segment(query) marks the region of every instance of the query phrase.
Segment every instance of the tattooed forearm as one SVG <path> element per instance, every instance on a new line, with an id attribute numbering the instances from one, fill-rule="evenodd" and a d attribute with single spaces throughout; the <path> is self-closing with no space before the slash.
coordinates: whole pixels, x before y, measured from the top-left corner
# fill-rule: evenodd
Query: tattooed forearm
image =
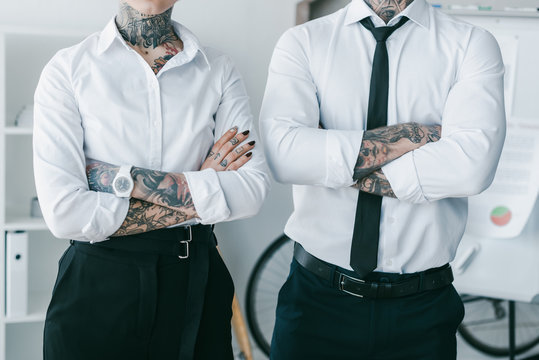
<path id="1" fill-rule="evenodd" d="M 112 183 L 116 175 L 120 168 L 106 163 L 91 160 L 87 160 L 87 164 L 86 169 L 88 182 L 90 190 L 101 192 L 113 193 Z"/>
<path id="2" fill-rule="evenodd" d="M 112 236 L 114 237 L 130 235 L 147 232 L 168 227 L 174 225 L 179 224 L 189 219 L 189 216 L 181 212 L 175 211 L 171 209 L 153 204 L 137 199 L 130 199 L 130 204 L 127 216 L 121 226 Z"/>
<path id="3" fill-rule="evenodd" d="M 367 5 L 383 20 L 387 23 L 399 13 L 401 12 L 409 5 L 414 1 L 412 0 L 364 0 Z"/>
<path id="4" fill-rule="evenodd" d="M 377 170 L 372 173 L 359 180 L 359 181 L 353 186 L 361 191 L 381 196 L 391 197 L 396 198 L 394 193 L 389 182 L 381 170 Z"/>
<path id="5" fill-rule="evenodd" d="M 119 31 L 123 38 L 131 45 L 154 49 L 163 43 L 172 42 L 178 39 L 171 25 L 171 20 L 172 8 L 159 15 L 147 15 L 139 12 L 127 4 L 123 0 L 120 4 L 120 11 L 116 18 L 116 24 Z"/>
<path id="6" fill-rule="evenodd" d="M 366 131 L 363 136 L 362 144 L 354 170 L 354 180 L 358 180 L 364 177 L 388 163 L 408 152 L 416 149 L 430 142 L 438 141 L 440 138 L 441 127 L 437 125 L 430 126 L 422 125 L 415 123 L 404 123 Z"/>
<path id="7" fill-rule="evenodd" d="M 145 169 L 134 167 L 131 172 L 136 184 L 132 197 L 176 210 L 188 214 L 192 217 L 196 216 L 194 205 L 186 178 L 183 174 L 169 173 L 158 171 Z"/>
<path id="8" fill-rule="evenodd" d="M 131 171 L 135 184 L 131 197 L 157 205 L 166 207 L 186 215 L 190 219 L 197 216 L 197 215 L 186 178 L 183 174 L 169 173 L 134 167 Z M 113 165 L 95 160 L 87 159 L 87 175 L 90 190 L 104 192 L 113 193 L 112 183 L 114 178 L 119 170 L 118 166 Z"/>

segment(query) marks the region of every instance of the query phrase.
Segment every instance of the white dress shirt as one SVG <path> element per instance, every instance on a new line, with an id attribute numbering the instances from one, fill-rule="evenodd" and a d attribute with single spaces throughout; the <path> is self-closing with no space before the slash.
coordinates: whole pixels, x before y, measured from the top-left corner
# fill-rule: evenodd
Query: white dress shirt
<path id="1" fill-rule="evenodd" d="M 142 57 L 126 44 L 112 19 L 103 31 L 92 35 L 78 45 L 59 51 L 44 69 L 35 95 L 34 166 L 37 191 L 45 220 L 51 230 L 57 237 L 88 241 L 103 241 L 124 223 L 130 200 L 108 193 L 89 191 L 85 170 L 85 157 L 118 165 L 132 165 L 144 168 L 185 174 L 199 218 L 188 223 L 210 224 L 238 219 L 254 215 L 260 207 L 269 188 L 269 181 L 262 149 L 255 147 L 251 160 L 237 171 L 217 172 L 212 169 L 198 171 L 215 141 L 233 126 L 238 126 L 239 131 L 251 130 L 248 141 L 256 139 L 249 102 L 242 80 L 229 57 L 213 49 L 203 48 L 193 34 L 181 24 L 174 23 L 175 30 L 183 42 L 185 48 L 170 60 L 156 76 Z"/>
<path id="2" fill-rule="evenodd" d="M 411 19 L 387 40 L 389 59 L 389 84 L 388 125 L 411 122 L 442 125 L 442 139 L 405 155 L 382 168 L 397 198 L 383 198 L 377 272 L 409 273 L 443 265 L 453 259 L 465 227 L 467 215 L 467 197 L 485 190 L 493 179 L 505 136 L 505 115 L 503 97 L 503 78 L 504 68 L 499 47 L 492 35 L 486 31 L 451 17 L 431 7 L 423 0 L 416 0 L 390 22 L 393 26 L 403 15 Z M 350 187 L 353 183 L 353 171 L 361 145 L 367 114 L 372 61 L 376 43 L 372 34 L 358 22 L 369 16 L 377 27 L 386 25 L 362 0 L 354 0 L 351 4 L 333 14 L 290 29 L 281 37 L 274 51 L 261 116 L 261 132 L 270 168 L 278 181 L 293 184 L 294 210 L 286 226 L 285 232 L 312 254 L 321 259 L 348 269 L 358 190 Z M 318 129 L 320 121 L 327 130 Z"/>

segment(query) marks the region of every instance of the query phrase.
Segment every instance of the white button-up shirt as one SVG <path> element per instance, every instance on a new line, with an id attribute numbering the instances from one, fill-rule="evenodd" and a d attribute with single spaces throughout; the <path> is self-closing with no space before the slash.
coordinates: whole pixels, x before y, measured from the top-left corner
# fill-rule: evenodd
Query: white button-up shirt
<path id="1" fill-rule="evenodd" d="M 393 26 L 403 15 L 411 19 L 388 38 L 389 73 L 388 125 L 410 122 L 442 125 L 442 139 L 404 155 L 382 168 L 397 198 L 383 198 L 377 271 L 400 273 L 409 273 L 443 265 L 453 259 L 465 227 L 467 215 L 467 197 L 485 190 L 493 179 L 505 136 L 505 116 L 503 96 L 503 63 L 497 41 L 486 31 L 453 18 L 431 7 L 423 0 L 416 0 L 388 24 Z M 272 59 L 261 117 L 261 133 L 270 167 L 278 181 L 293 184 L 294 210 L 286 226 L 285 232 L 312 254 L 321 259 L 348 269 L 358 190 L 350 187 L 354 182 L 352 177 L 366 124 L 372 63 L 376 43 L 372 34 L 358 22 L 369 16 L 377 27 L 386 25 L 362 0 L 354 0 L 351 4 L 333 14 L 290 29 L 279 40 Z M 328 130 L 318 129 L 319 122 Z"/>
<path id="2" fill-rule="evenodd" d="M 269 188 L 269 180 L 262 150 L 255 147 L 251 160 L 237 171 L 217 172 L 211 169 L 198 171 L 214 142 L 233 126 L 238 126 L 239 131 L 250 130 L 249 140 L 256 140 L 248 98 L 241 78 L 229 57 L 213 49 L 203 48 L 193 34 L 180 24 L 174 23 L 175 30 L 183 42 L 185 49 L 169 60 L 156 76 L 143 58 L 127 45 L 112 20 L 103 31 L 90 36 L 78 45 L 60 51 L 44 69 L 35 96 L 34 153 L 34 167 L 37 191 L 45 220 L 53 233 L 58 237 L 90 241 L 103 241 L 120 227 L 127 214 L 129 201 L 109 193 L 89 191 L 85 170 L 85 159 L 90 158 L 118 165 L 129 164 L 144 168 L 185 174 L 199 218 L 191 222 L 210 224 L 252 216 L 258 211 Z"/>

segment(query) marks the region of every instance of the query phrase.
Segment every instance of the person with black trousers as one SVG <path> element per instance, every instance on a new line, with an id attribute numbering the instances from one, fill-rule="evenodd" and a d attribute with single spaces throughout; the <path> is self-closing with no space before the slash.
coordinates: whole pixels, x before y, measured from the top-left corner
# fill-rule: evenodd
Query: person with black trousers
<path id="1" fill-rule="evenodd" d="M 71 244 L 60 261 L 58 276 L 46 316 L 44 334 L 44 360 L 232 359 L 231 328 L 233 282 L 216 248 L 213 224 L 248 217 L 257 213 L 270 186 L 263 154 L 255 149 L 256 136 L 243 82 L 230 57 L 214 49 L 204 47 L 187 28 L 171 19 L 175 0 L 120 0 L 120 11 L 102 31 L 90 36 L 77 45 L 58 52 L 43 71 L 35 96 L 34 166 L 37 191 L 47 225 L 56 237 L 71 239 Z"/>
<path id="2" fill-rule="evenodd" d="M 465 228 L 467 216 L 467 197 L 479 193 L 488 187 L 494 176 L 505 136 L 505 118 L 503 84 L 504 67 L 497 41 L 486 31 L 446 15 L 423 0 L 353 0 L 350 4 L 335 13 L 288 30 L 277 43 L 270 66 L 267 86 L 261 113 L 260 127 L 269 165 L 277 181 L 293 184 L 294 210 L 284 231 L 296 243 L 290 274 L 279 294 L 270 358 L 277 360 L 315 359 L 418 360 L 456 359 L 456 330 L 464 315 L 462 301 L 452 285 L 453 278 L 450 266 Z"/>

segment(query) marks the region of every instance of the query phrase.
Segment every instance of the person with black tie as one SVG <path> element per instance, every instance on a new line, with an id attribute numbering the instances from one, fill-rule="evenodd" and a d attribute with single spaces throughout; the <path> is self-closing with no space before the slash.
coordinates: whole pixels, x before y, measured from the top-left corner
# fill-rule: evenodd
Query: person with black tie
<path id="1" fill-rule="evenodd" d="M 252 126 L 252 117 L 243 82 L 231 59 L 217 50 L 204 47 L 187 28 L 170 19 L 175 0 L 120 0 L 120 11 L 101 32 L 91 35 L 79 44 L 57 53 L 43 71 L 35 96 L 34 165 L 37 191 L 45 220 L 54 235 L 72 240 L 59 265 L 59 272 L 45 320 L 44 339 L 44 360 L 232 359 L 231 328 L 233 289 L 232 279 L 217 251 L 212 224 L 252 216 L 258 211 L 270 186 L 263 153 L 255 149 L 256 135 Z"/>
<path id="2" fill-rule="evenodd" d="M 353 0 L 349 5 L 333 14 L 290 29 L 278 41 L 272 58 L 261 114 L 261 132 L 270 168 L 278 181 L 293 184 L 294 210 L 285 228 L 286 234 L 296 242 L 289 277 L 280 291 L 270 357 L 276 360 L 309 359 L 403 359 L 456 359 L 456 330 L 464 315 L 462 301 L 452 285 L 453 278 L 450 266 L 464 231 L 467 217 L 467 197 L 485 190 L 493 179 L 505 137 L 505 118 L 503 84 L 504 67 L 497 42 L 487 31 L 453 18 L 432 7 L 424 0 Z"/>

